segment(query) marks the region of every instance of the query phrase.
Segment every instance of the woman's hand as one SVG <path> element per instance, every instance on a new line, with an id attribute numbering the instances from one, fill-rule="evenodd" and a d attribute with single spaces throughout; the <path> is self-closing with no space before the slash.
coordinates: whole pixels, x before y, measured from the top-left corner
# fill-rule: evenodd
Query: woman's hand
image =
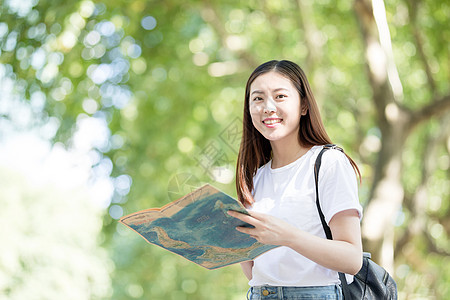
<path id="1" fill-rule="evenodd" d="M 249 224 L 254 226 L 254 228 L 244 227 L 236 227 L 237 230 L 243 233 L 247 234 L 256 239 L 259 243 L 274 245 L 286 245 L 290 238 L 292 231 L 298 231 L 298 229 L 292 225 L 278 218 L 262 213 L 249 211 L 250 215 L 240 213 L 233 211 L 228 211 L 229 215 Z"/>
<path id="2" fill-rule="evenodd" d="M 260 242 L 266 244 L 285 246 L 289 247 L 300 254 L 313 261 L 327 268 L 354 275 L 360 270 L 362 262 L 362 253 L 361 238 L 358 212 L 352 209 L 338 212 L 331 220 L 329 225 L 333 235 L 334 240 L 329 240 L 325 238 L 319 237 L 299 229 L 288 223 L 278 218 L 258 212 L 249 212 L 251 216 L 232 211 L 228 211 L 229 215 L 254 226 L 254 228 L 242 227 L 236 227 L 238 231 L 248 234 Z"/>

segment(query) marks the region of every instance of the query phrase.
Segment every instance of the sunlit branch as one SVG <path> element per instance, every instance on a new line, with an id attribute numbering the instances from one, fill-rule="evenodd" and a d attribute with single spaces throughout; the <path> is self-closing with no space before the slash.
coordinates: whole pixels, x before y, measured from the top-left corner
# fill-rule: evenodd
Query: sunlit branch
<path id="1" fill-rule="evenodd" d="M 450 93 L 438 99 L 432 101 L 427 105 L 426 105 L 412 113 L 409 124 L 409 128 L 412 129 L 420 123 L 429 119 L 432 117 L 437 117 L 441 115 L 450 110 Z"/>
<path id="2" fill-rule="evenodd" d="M 403 89 L 395 63 L 393 54 L 390 34 L 388 25 L 386 17 L 386 13 L 385 6 L 383 0 L 372 0 L 373 13 L 378 30 L 379 35 L 379 39 L 383 50 L 386 56 L 387 72 L 389 81 L 393 91 L 396 100 L 402 100 L 403 96 Z"/>
<path id="3" fill-rule="evenodd" d="M 378 117 L 378 119 L 384 121 L 380 124 L 384 124 L 386 106 L 393 101 L 392 91 L 389 87 L 389 84 L 386 79 L 387 75 L 386 56 L 377 38 L 378 34 L 376 25 L 374 19 L 373 9 L 369 1 L 361 0 L 354 0 L 354 7 L 359 24 L 362 36 L 365 46 L 365 53 L 367 72 L 371 88 L 373 95 L 373 99 Z"/>

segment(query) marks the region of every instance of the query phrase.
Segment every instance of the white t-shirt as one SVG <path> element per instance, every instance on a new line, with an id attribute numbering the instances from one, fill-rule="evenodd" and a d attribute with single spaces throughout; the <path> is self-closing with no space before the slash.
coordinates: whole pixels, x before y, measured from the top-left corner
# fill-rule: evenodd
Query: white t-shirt
<path id="1" fill-rule="evenodd" d="M 297 160 L 285 166 L 275 169 L 271 168 L 271 161 L 259 168 L 254 178 L 254 189 L 253 194 L 255 201 L 250 210 L 269 214 L 284 220 L 304 231 L 320 237 L 326 238 L 317 209 L 314 176 L 314 163 L 323 146 L 314 146 L 304 155 Z M 337 272 L 326 268 L 308 259 L 290 248 L 282 246 L 271 250 L 255 258 L 249 285 L 254 286 L 266 285 L 279 286 L 326 286 L 340 283 Z M 321 167 L 319 173 L 319 196 L 321 207 L 327 224 L 335 214 L 343 210 L 356 209 L 362 218 L 362 208 L 358 200 L 357 181 L 354 171 L 348 159 L 342 152 L 335 150 L 329 150 L 323 153 Z"/>

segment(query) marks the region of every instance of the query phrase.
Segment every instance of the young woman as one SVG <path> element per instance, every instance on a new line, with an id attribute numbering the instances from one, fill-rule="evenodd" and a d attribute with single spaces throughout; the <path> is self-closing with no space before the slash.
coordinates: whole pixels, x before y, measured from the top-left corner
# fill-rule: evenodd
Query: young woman
<path id="1" fill-rule="evenodd" d="M 241 263 L 244 274 L 248 277 L 251 288 L 248 293 L 249 299 L 313 299 L 343 299 L 337 272 L 356 275 L 362 264 L 362 250 L 360 228 L 362 209 L 358 200 L 356 171 L 359 175 L 358 166 L 347 156 L 338 150 L 330 150 L 324 153 L 318 181 L 321 207 L 334 239 L 327 241 L 316 205 L 314 170 L 315 160 L 323 145 L 331 143 L 320 117 L 319 111 L 305 74 L 297 64 L 289 61 L 269 61 L 257 67 L 251 75 L 246 86 L 243 122 L 243 136 L 238 157 L 236 179 L 238 198 L 250 210 L 250 216 L 234 212 L 228 214 L 255 226 L 251 228 L 237 227 L 239 231 L 248 234 L 262 243 L 280 246 L 261 255 L 253 261 Z M 353 278 L 349 276 L 347 282 Z"/>

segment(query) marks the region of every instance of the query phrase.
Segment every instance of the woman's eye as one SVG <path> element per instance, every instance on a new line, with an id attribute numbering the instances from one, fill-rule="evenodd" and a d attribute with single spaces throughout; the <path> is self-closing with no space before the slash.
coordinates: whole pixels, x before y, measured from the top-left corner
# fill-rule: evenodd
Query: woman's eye
<path id="1" fill-rule="evenodd" d="M 252 101 L 259 101 L 263 99 L 260 97 L 256 97 L 252 99 L 254 100 Z"/>
<path id="2" fill-rule="evenodd" d="M 286 95 L 283 95 L 281 94 L 277 96 L 278 99 L 282 99 L 286 97 Z"/>

